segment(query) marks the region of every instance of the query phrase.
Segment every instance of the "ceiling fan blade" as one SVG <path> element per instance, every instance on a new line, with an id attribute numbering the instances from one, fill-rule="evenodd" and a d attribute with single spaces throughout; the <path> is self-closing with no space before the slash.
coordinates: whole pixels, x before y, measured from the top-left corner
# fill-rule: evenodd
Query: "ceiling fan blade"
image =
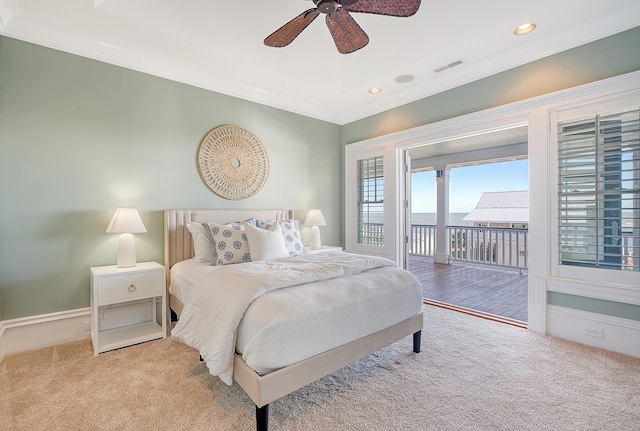
<path id="1" fill-rule="evenodd" d="M 359 0 L 352 4 L 344 4 L 342 7 L 350 12 L 366 13 L 402 17 L 406 17 L 414 15 L 419 9 L 421 2 L 420 0 Z"/>
<path id="2" fill-rule="evenodd" d="M 264 44 L 271 47 L 283 47 L 289 44 L 319 15 L 319 11 L 315 7 L 302 13 L 267 37 L 264 41 Z"/>
<path id="3" fill-rule="evenodd" d="M 338 11 L 338 20 L 334 20 L 328 14 L 326 17 L 326 22 L 337 48 L 340 53 L 345 54 L 351 53 L 368 45 L 369 39 L 367 35 L 347 11 L 344 8 Z"/>

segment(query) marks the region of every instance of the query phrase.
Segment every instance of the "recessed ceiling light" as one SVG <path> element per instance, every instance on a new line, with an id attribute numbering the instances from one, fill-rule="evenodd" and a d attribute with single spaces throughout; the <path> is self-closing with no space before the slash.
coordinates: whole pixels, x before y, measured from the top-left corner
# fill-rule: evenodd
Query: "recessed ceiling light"
<path id="1" fill-rule="evenodd" d="M 522 25 L 521 25 L 515 29 L 514 34 L 519 35 L 527 34 L 528 33 L 532 31 L 536 28 L 536 24 L 534 23 L 527 23 Z"/>
<path id="2" fill-rule="evenodd" d="M 374 87 L 369 90 L 369 93 L 373 94 L 377 94 L 381 92 L 382 90 L 380 88 Z"/>

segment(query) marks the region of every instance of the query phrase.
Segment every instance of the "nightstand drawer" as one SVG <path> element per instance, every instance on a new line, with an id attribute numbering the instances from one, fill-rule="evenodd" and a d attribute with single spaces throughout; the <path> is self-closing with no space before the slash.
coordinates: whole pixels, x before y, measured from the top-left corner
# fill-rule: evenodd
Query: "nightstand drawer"
<path id="1" fill-rule="evenodd" d="M 163 293 L 163 271 L 151 271 L 147 272 L 130 274 L 122 274 L 99 278 L 97 288 L 97 303 L 101 304 L 114 301 L 127 300 L 152 296 L 161 296 Z"/>

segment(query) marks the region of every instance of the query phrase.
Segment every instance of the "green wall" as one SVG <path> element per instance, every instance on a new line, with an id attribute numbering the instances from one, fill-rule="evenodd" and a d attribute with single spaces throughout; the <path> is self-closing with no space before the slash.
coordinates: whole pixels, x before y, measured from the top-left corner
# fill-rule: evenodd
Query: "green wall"
<path id="1" fill-rule="evenodd" d="M 116 207 L 132 206 L 138 208 L 149 232 L 135 235 L 139 261 L 151 260 L 162 261 L 162 210 L 168 208 L 292 208 L 303 218 L 308 208 L 320 207 L 329 225 L 322 228 L 323 243 L 341 245 L 343 229 L 343 146 L 350 143 L 451 118 L 640 69 L 640 27 L 625 32 L 555 55 L 420 100 L 341 127 L 228 96 L 0 36 L 0 320 L 4 320 L 88 306 L 88 267 L 115 263 L 118 237 L 104 232 Z M 245 201 L 227 201 L 210 192 L 198 175 L 195 158 L 198 146 L 205 135 L 216 126 L 230 123 L 246 127 L 259 137 L 269 153 L 272 173 L 261 193 Z"/>
<path id="2" fill-rule="evenodd" d="M 0 319 L 5 320 L 89 306 L 89 267 L 116 263 L 118 235 L 104 233 L 116 207 L 137 207 L 148 232 L 135 235 L 138 261 L 163 261 L 163 210 L 170 208 L 293 208 L 302 219 L 309 208 L 322 208 L 327 224 L 321 231 L 324 244 L 341 244 L 342 224 L 342 202 L 340 126 L 73 55 L 0 36 Z M 251 130 L 263 143 L 270 157 L 271 172 L 265 187 L 254 197 L 240 201 L 228 201 L 212 193 L 201 180 L 195 163 L 198 146 L 209 131 L 222 124 L 236 124 Z M 303 238 L 309 236 L 308 228 L 302 227 Z"/>

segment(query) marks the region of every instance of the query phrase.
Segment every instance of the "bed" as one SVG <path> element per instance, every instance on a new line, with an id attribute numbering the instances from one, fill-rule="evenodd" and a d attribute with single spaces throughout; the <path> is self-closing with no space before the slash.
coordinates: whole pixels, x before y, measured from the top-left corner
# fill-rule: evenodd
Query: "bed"
<path id="1" fill-rule="evenodd" d="M 190 223 L 226 223 L 255 219 L 281 222 L 295 219 L 292 210 L 197 210 L 165 210 L 164 219 L 165 265 L 168 269 L 167 276 L 169 315 L 181 316 L 179 338 L 198 350 L 212 373 L 230 385 L 231 378 L 241 386 L 256 406 L 256 427 L 258 431 L 268 431 L 268 404 L 409 335 L 413 335 L 413 351 L 419 353 L 423 318 L 421 308 L 422 296 L 419 282 L 407 272 L 374 257 L 364 257 L 341 252 L 313 253 L 259 262 L 242 263 L 218 267 L 195 262 L 192 234 L 187 228 Z M 306 272 L 295 276 L 305 283 L 298 285 L 292 282 L 251 300 L 238 324 L 229 353 L 231 362 L 225 371 L 215 374 L 209 360 L 208 346 L 197 342 L 208 335 L 197 333 L 214 330 L 216 325 L 205 328 L 209 322 L 203 321 L 204 312 L 198 310 L 210 299 L 220 301 L 215 295 L 204 293 L 210 283 L 226 280 L 228 284 L 236 284 L 237 271 L 251 274 L 271 270 L 274 265 L 288 271 L 278 271 L 280 280 L 291 268 L 320 268 L 316 272 L 340 270 L 349 274 L 339 277 L 329 274 L 327 278 L 305 280 Z M 300 312 L 283 312 L 290 304 L 292 294 L 303 302 L 316 301 L 308 313 L 312 318 L 300 320 Z M 359 297 L 356 306 L 342 301 L 354 301 L 348 296 Z M 306 322 L 318 318 L 323 323 L 310 325 Z M 378 278 L 382 287 L 371 289 Z M 351 261 L 360 269 L 348 270 Z M 283 336 L 295 342 L 278 342 Z M 390 282 L 399 277 L 403 281 L 399 283 Z M 263 317 L 264 313 L 278 314 L 270 317 Z M 291 332 L 291 321 L 297 331 Z M 287 320 L 286 325 L 282 326 L 280 320 Z M 331 333 L 325 335 L 319 327 Z"/>

